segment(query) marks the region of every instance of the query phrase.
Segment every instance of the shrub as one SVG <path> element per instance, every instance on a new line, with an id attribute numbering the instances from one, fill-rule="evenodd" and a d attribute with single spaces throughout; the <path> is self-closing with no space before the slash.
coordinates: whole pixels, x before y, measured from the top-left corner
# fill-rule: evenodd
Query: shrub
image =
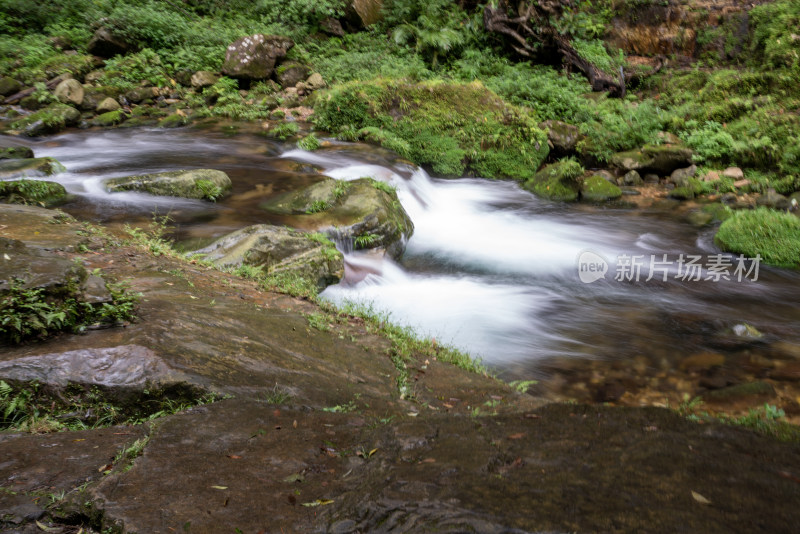
<path id="1" fill-rule="evenodd" d="M 800 219 L 790 214 L 779 212 L 762 207 L 754 210 L 737 211 L 721 225 L 715 237 L 715 243 L 724 250 L 754 258 L 759 254 L 765 263 L 783 267 L 800 268 Z"/>

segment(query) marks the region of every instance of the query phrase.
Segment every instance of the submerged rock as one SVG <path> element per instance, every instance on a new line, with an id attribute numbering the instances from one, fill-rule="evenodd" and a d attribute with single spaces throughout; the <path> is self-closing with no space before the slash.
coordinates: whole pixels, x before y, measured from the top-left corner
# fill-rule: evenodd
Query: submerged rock
<path id="1" fill-rule="evenodd" d="M 0 147 L 0 160 L 11 159 L 27 159 L 34 158 L 34 154 L 31 148 L 27 147 Z"/>
<path id="2" fill-rule="evenodd" d="M 396 193 L 386 184 L 367 178 L 363 178 L 349 182 L 326 179 L 301 190 L 287 194 L 263 204 L 263 208 L 274 213 L 297 216 L 302 219 L 302 227 L 331 231 L 340 239 L 352 240 L 356 249 L 383 248 L 392 257 L 397 258 L 402 255 L 406 242 L 413 232 L 413 223 L 398 201 Z"/>
<path id="3" fill-rule="evenodd" d="M 139 191 L 156 195 L 180 197 L 194 199 L 216 200 L 228 192 L 232 186 L 230 178 L 224 172 L 210 169 L 194 169 L 114 178 L 105 182 L 105 186 L 108 192 L 131 191 Z"/>
<path id="4" fill-rule="evenodd" d="M 343 258 L 330 241 L 320 234 L 310 234 L 285 227 L 268 225 L 253 225 L 224 236 L 207 247 L 193 252 L 220 266 L 231 266 L 248 265 L 261 268 L 268 275 L 286 275 L 299 277 L 310 281 L 320 289 L 337 282 L 343 277 L 344 269 Z"/>
<path id="5" fill-rule="evenodd" d="M 66 171 L 65 167 L 55 159 L 48 157 L 43 158 L 37 158 L 15 159 L 0 161 L 0 179 L 6 180 L 30 177 L 38 177 L 54 175 Z"/>

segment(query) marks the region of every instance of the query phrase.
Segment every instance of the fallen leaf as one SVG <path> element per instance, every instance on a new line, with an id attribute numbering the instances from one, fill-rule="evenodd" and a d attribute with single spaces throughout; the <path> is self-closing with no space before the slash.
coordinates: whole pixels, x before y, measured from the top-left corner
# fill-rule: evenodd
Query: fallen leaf
<path id="1" fill-rule="evenodd" d="M 540 415 L 536 414 L 529 413 L 524 415 L 524 417 L 527 419 L 540 419 L 541 417 Z"/>
<path id="2" fill-rule="evenodd" d="M 326 499 L 317 499 L 314 501 L 306 503 L 302 503 L 302 506 L 309 507 L 314 507 L 318 506 L 331 504 L 335 501 L 327 499 Z"/>
<path id="3" fill-rule="evenodd" d="M 522 439 L 526 434 L 524 432 L 520 432 L 518 433 L 512 434 L 507 437 L 507 439 L 512 440 Z"/>
<path id="4" fill-rule="evenodd" d="M 375 448 L 371 450 L 370 450 L 368 454 L 368 457 L 370 457 L 376 453 L 378 449 L 379 448 Z"/>
<path id="5" fill-rule="evenodd" d="M 225 486 L 220 486 L 214 485 L 210 488 L 221 490 L 225 490 L 229 488 Z"/>
<path id="6" fill-rule="evenodd" d="M 298 426 L 297 420 L 294 420 L 293 423 L 293 428 L 295 428 L 295 430 Z"/>
<path id="7" fill-rule="evenodd" d="M 455 408 L 454 407 L 454 405 L 446 403 L 443 403 L 443 406 L 449 409 Z"/>
<path id="8" fill-rule="evenodd" d="M 112 464 L 108 464 L 101 466 L 98 470 L 98 472 L 104 473 L 109 472 L 112 470 L 113 466 Z"/>
<path id="9" fill-rule="evenodd" d="M 79 439 L 71 440 L 74 442 L 78 442 L 85 441 L 85 438 L 81 438 L 83 439 Z"/>
<path id="10" fill-rule="evenodd" d="M 233 455 L 228 455 L 228 458 L 232 459 L 237 460 L 242 458 L 242 456 L 238 455 L 231 454 Z"/>
<path id="11" fill-rule="evenodd" d="M 46 532 L 53 532 L 60 531 L 60 529 L 46 526 L 42 523 L 37 520 L 36 525 L 42 530 Z"/>
<path id="12" fill-rule="evenodd" d="M 434 463 L 437 461 L 433 458 L 427 458 L 422 460 L 418 463 Z"/>
<path id="13" fill-rule="evenodd" d="M 304 476 L 300 473 L 295 473 L 283 479 L 283 481 L 289 483 L 300 482 L 304 482 Z"/>
<path id="14" fill-rule="evenodd" d="M 696 502 L 697 502 L 704 505 L 708 505 L 713 504 L 709 500 L 700 494 L 694 491 L 691 491 L 692 496 Z"/>

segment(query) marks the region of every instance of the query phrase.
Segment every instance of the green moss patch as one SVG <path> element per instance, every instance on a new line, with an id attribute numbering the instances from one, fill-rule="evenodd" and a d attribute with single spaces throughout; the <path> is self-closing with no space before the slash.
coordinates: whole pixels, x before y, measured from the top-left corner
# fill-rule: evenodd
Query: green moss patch
<path id="1" fill-rule="evenodd" d="M 348 83 L 335 87 L 316 100 L 315 121 L 318 127 L 333 132 L 346 139 L 366 138 L 383 144 L 419 164 L 430 166 L 434 173 L 445 176 L 460 176 L 470 172 L 487 178 L 511 178 L 523 181 L 532 177 L 548 154 L 547 135 L 538 125 L 532 110 L 508 104 L 477 81 L 469 84 L 438 82 L 412 83 L 405 81 L 374 80 L 370 82 Z"/>
<path id="2" fill-rule="evenodd" d="M 573 159 L 569 158 L 546 166 L 531 179 L 524 183 L 523 187 L 541 197 L 558 201 L 576 201 L 580 193 L 581 185 L 580 177 L 585 173 L 583 167 Z"/>
<path id="3" fill-rule="evenodd" d="M 736 212 L 722 224 L 715 237 L 716 244 L 725 251 L 742 254 L 748 257 L 755 257 L 758 253 L 766 263 L 783 267 L 800 268 L 800 219 L 792 215 L 763 208 L 753 210 Z"/>
<path id="4" fill-rule="evenodd" d="M 601 202 L 619 198 L 622 194 L 621 189 L 602 177 L 594 174 L 585 180 L 581 189 L 581 199 L 593 202 Z"/>
<path id="5" fill-rule="evenodd" d="M 49 181 L 29 180 L 10 181 L 0 182 L 0 202 L 16 204 L 39 204 L 50 207 L 62 202 L 67 199 L 67 193 L 65 189 L 61 184 Z"/>

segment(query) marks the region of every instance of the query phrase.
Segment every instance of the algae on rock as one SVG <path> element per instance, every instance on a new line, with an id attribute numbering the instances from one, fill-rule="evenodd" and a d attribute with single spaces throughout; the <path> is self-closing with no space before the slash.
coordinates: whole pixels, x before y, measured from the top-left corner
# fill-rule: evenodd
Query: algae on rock
<path id="1" fill-rule="evenodd" d="M 211 169 L 193 169 L 141 175 L 136 175 L 111 179 L 105 182 L 105 187 L 109 192 L 130 191 L 138 191 L 158 195 L 198 199 L 217 200 L 230 190 L 232 186 L 230 178 L 224 172 Z"/>

